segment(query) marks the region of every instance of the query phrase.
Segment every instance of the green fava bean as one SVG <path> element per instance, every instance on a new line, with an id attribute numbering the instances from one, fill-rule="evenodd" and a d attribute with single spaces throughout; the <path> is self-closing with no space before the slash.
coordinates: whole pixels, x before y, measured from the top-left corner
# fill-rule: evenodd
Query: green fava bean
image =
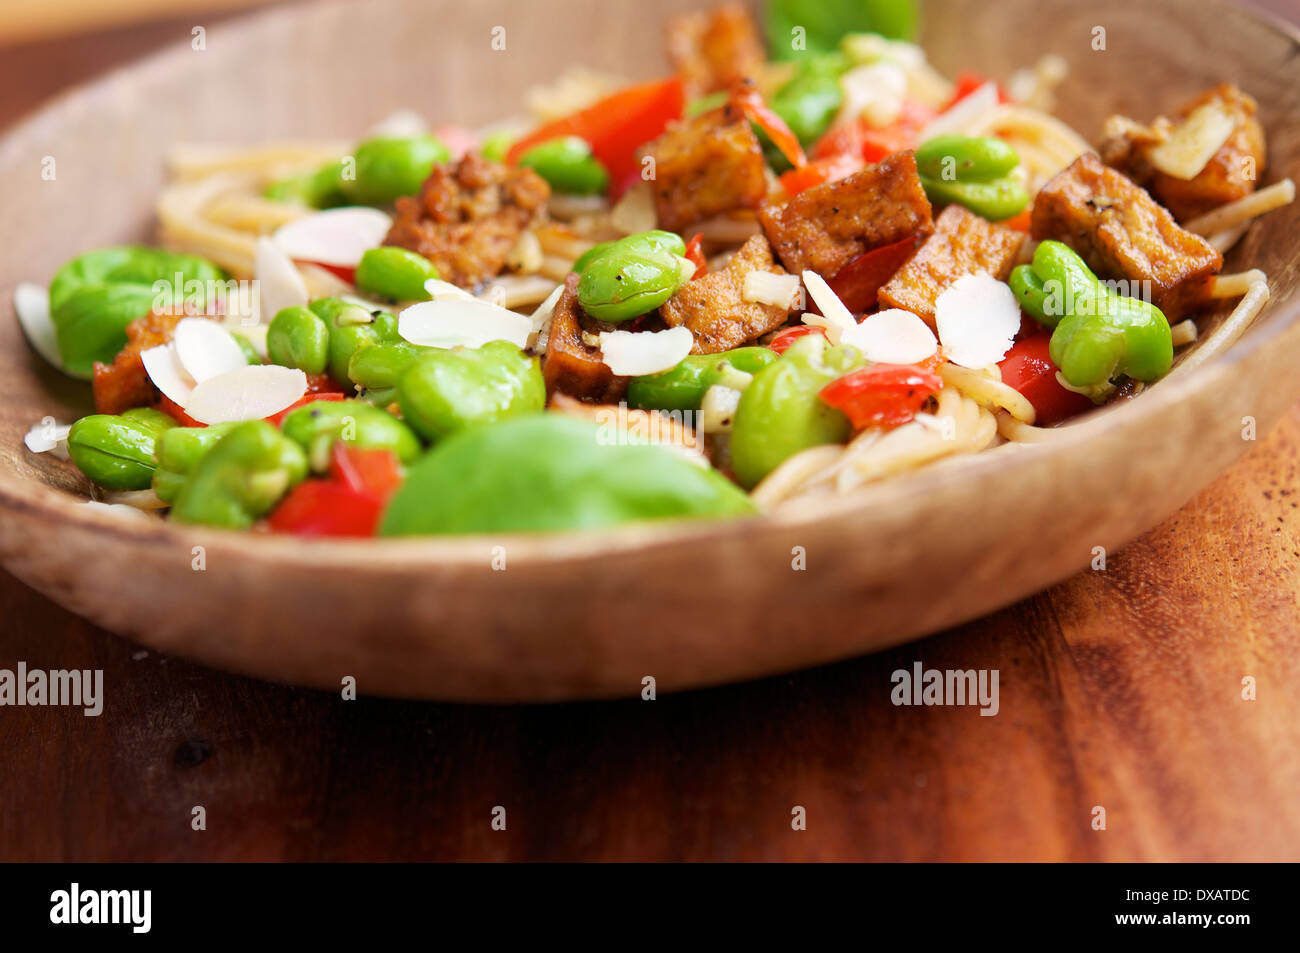
<path id="1" fill-rule="evenodd" d="M 178 426 L 177 421 L 170 415 L 153 407 L 139 407 L 123 411 L 120 416 L 151 430 L 157 435 Z"/>
<path id="2" fill-rule="evenodd" d="M 401 374 L 397 386 L 398 403 L 408 424 L 426 440 L 435 441 L 461 430 L 543 410 L 546 398 L 545 386 L 537 358 L 526 355 L 510 342 L 492 341 L 479 348 L 431 349 L 415 358 Z"/>
<path id="3" fill-rule="evenodd" d="M 116 415 L 97 415 L 83 417 L 71 426 L 67 439 L 68 453 L 74 463 L 92 482 L 111 490 L 140 490 L 150 487 L 156 465 L 155 446 L 159 433 L 148 421 Z"/>
<path id="4" fill-rule="evenodd" d="M 578 295 L 579 303 L 588 314 L 602 321 L 617 323 L 648 313 L 666 302 L 693 273 L 694 265 L 684 257 L 685 245 L 680 236 L 661 230 L 653 230 L 596 246 L 579 258 L 574 267 L 579 272 Z"/>
<path id="5" fill-rule="evenodd" d="M 633 408 L 668 410 L 698 410 L 708 389 L 716 384 L 727 366 L 747 374 L 754 374 L 779 359 L 779 355 L 767 347 L 747 347 L 709 355 L 692 355 L 685 358 L 675 367 L 659 374 L 636 377 L 629 382 L 626 402 Z"/>
<path id="6" fill-rule="evenodd" d="M 609 187 L 609 172 L 594 156 L 590 145 L 583 139 L 577 136 L 567 136 L 544 142 L 526 151 L 519 157 L 518 165 L 534 169 L 555 191 L 568 194 L 585 195 L 603 194 Z"/>
<path id="7" fill-rule="evenodd" d="M 438 270 L 428 258 L 407 249 L 389 245 L 364 251 L 355 273 L 355 283 L 359 289 L 368 293 L 395 301 L 425 301 L 432 297 L 425 287 L 426 281 L 440 278 Z"/>
<path id="8" fill-rule="evenodd" d="M 417 356 L 430 350 L 430 348 L 403 341 L 390 341 L 379 343 L 356 352 L 349 362 L 347 376 L 357 386 L 372 391 L 394 388 L 402 372 Z"/>
<path id="9" fill-rule="evenodd" d="M 670 450 L 654 445 L 604 443 L 595 423 L 546 412 L 461 432 L 435 447 L 416 463 L 391 501 L 380 523 L 381 536 L 548 531 L 599 528 L 647 520 L 748 515 L 756 510 L 746 495 L 716 471 L 696 466 Z"/>
<path id="10" fill-rule="evenodd" d="M 916 152 L 917 171 L 921 176 L 948 181 L 987 181 L 1007 175 L 1019 164 L 1019 157 L 1013 148 L 1003 140 L 992 137 L 976 137 L 948 134 L 928 139 Z"/>
<path id="11" fill-rule="evenodd" d="M 786 459 L 809 447 L 846 441 L 852 427 L 847 417 L 821 400 L 818 393 L 825 385 L 862 365 L 864 360 L 856 348 L 845 346 L 831 347 L 822 335 L 809 335 L 796 341 L 780 359 L 758 372 L 743 393 L 736 411 L 731 438 L 732 467 L 743 487 L 752 488 Z"/>
<path id="12" fill-rule="evenodd" d="M 480 150 L 484 158 L 499 162 L 504 162 L 511 147 L 517 139 L 507 131 L 498 131 L 488 135 L 483 141 Z"/>
<path id="13" fill-rule="evenodd" d="M 281 431 L 306 449 L 313 463 L 323 462 L 327 465 L 329 451 L 336 440 L 364 449 L 379 449 L 392 451 L 402 463 L 409 463 L 419 456 L 422 446 L 411 428 L 386 411 L 359 401 L 315 401 L 296 409 L 286 416 L 281 426 Z M 314 468 L 322 471 L 326 467 L 322 465 Z"/>
<path id="14" fill-rule="evenodd" d="M 272 362 L 286 367 L 302 369 L 306 374 L 319 374 L 324 372 L 330 356 L 330 332 L 324 320 L 308 308 L 299 306 L 292 306 L 279 310 L 268 326 L 266 343 L 269 358 Z"/>
<path id="15" fill-rule="evenodd" d="M 345 388 L 353 385 L 347 375 L 347 370 L 351 360 L 358 352 L 379 343 L 380 338 L 377 332 L 368 325 L 345 325 L 332 330 L 330 334 L 328 369 L 329 375 L 336 383 Z"/>
<path id="16" fill-rule="evenodd" d="M 326 209 L 347 204 L 347 198 L 343 190 L 343 178 L 344 164 L 340 159 L 317 170 L 275 181 L 266 187 L 263 193 L 264 197 L 274 201 L 293 202 L 317 209 Z"/>
<path id="17" fill-rule="evenodd" d="M 619 323 L 653 311 L 673 296 L 684 281 L 683 271 L 675 261 L 626 255 L 607 254 L 590 262 L 580 276 L 578 287 L 578 301 L 588 314 L 601 321 Z"/>
<path id="18" fill-rule="evenodd" d="M 355 179 L 343 181 L 343 189 L 350 199 L 361 204 L 382 205 L 391 203 L 400 197 L 416 195 L 435 164 L 446 162 L 451 158 L 448 148 L 434 136 L 423 135 L 410 137 L 387 137 L 371 139 L 360 144 L 355 151 Z"/>
<path id="19" fill-rule="evenodd" d="M 153 475 L 153 486 L 156 495 L 165 502 L 172 503 L 189 474 L 205 454 L 227 433 L 236 426 L 238 422 L 226 422 L 204 427 L 174 427 L 159 435 L 155 447 L 157 466 Z"/>
<path id="20" fill-rule="evenodd" d="M 1014 179 L 1006 178 L 990 182 L 949 182 L 921 177 L 921 182 L 930 201 L 937 205 L 959 204 L 990 221 L 998 222 L 1016 215 L 1026 207 L 1030 197 L 1023 185 Z"/>
<path id="21" fill-rule="evenodd" d="M 395 386 L 382 388 L 365 388 L 358 392 L 357 399 L 375 407 L 386 409 L 397 402 L 397 388 Z"/>
<path id="22" fill-rule="evenodd" d="M 323 320 L 329 329 L 329 354 L 327 366 L 330 377 L 341 386 L 348 387 L 353 383 L 348 376 L 348 367 L 352 358 L 358 351 L 396 337 L 397 325 L 395 316 L 381 310 L 369 310 L 357 303 L 337 298 L 327 298 L 311 302 L 309 309 Z"/>
<path id="23" fill-rule="evenodd" d="M 1169 372 L 1173 357 L 1172 335 L 1167 319 L 1155 304 L 1114 293 L 1096 277 L 1077 253 L 1061 242 L 1049 240 L 1038 244 L 1031 264 L 1016 267 L 1008 281 L 1022 307 L 1040 323 L 1053 329 L 1048 353 L 1070 385 L 1083 388 L 1100 388 L 1097 398 L 1103 399 L 1108 384 L 1121 375 L 1144 381 L 1155 381 Z"/>
<path id="24" fill-rule="evenodd" d="M 662 230 L 651 230 L 620 239 L 598 243 L 584 253 L 574 262 L 573 271 L 581 273 L 591 261 L 613 250 L 629 251 L 640 254 L 652 255 L 664 255 L 672 257 L 685 255 L 685 242 L 680 235 Z"/>
<path id="25" fill-rule="evenodd" d="M 75 376 L 90 377 L 94 362 L 110 363 L 126 343 L 125 325 L 149 312 L 156 304 L 171 307 L 203 303 L 210 283 L 225 282 L 225 272 L 205 259 L 138 246 L 119 246 L 85 253 L 60 267 L 49 287 L 51 314 L 64 367 Z"/>
<path id="26" fill-rule="evenodd" d="M 308 469 L 306 456 L 299 444 L 285 436 L 269 423 L 259 420 L 241 422 L 222 437 L 198 462 L 180 489 L 172 506 L 171 517 L 178 522 L 244 530 L 269 512 L 290 488 L 305 477 Z"/>
<path id="27" fill-rule="evenodd" d="M 991 221 L 998 221 L 1017 215 L 1029 203 L 1029 195 L 1022 183 L 1010 174 L 1019 163 L 1019 156 L 1008 144 L 997 138 L 944 135 L 928 140 L 917 152 L 918 171 L 925 191 L 932 202 L 939 205 L 960 204 Z"/>

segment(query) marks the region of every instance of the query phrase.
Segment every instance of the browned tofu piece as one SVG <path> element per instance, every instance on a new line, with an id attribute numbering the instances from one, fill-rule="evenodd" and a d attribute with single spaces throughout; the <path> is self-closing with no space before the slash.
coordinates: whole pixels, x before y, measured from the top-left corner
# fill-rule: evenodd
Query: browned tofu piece
<path id="1" fill-rule="evenodd" d="M 646 148 L 655 161 L 652 187 L 658 227 L 672 231 L 680 231 L 692 224 L 725 212 L 757 208 L 764 201 L 768 188 L 765 163 L 761 146 L 748 121 L 736 108 L 728 105 L 670 125 L 663 135 Z"/>
<path id="2" fill-rule="evenodd" d="M 755 235 L 747 240 L 722 269 L 686 283 L 659 309 L 664 322 L 672 327 L 685 326 L 695 335 L 694 354 L 711 354 L 735 348 L 783 324 L 789 316 L 790 308 L 745 301 L 743 295 L 745 276 L 758 270 L 780 275 L 785 274 L 784 269 L 775 264 L 769 243 L 762 235 Z"/>
<path id="3" fill-rule="evenodd" d="M 991 223 L 962 206 L 953 204 L 947 207 L 935 220 L 933 232 L 911 258 L 879 292 L 879 300 L 883 307 L 901 308 L 917 314 L 933 327 L 935 323 L 935 303 L 940 294 L 963 275 L 983 272 L 1005 282 L 1016 260 L 1025 237 L 1023 233 Z"/>
<path id="4" fill-rule="evenodd" d="M 1157 170 L 1150 188 L 1155 197 L 1171 211 L 1178 220 L 1186 221 L 1252 193 L 1265 166 L 1266 152 L 1263 129 L 1256 117 L 1256 101 L 1231 84 L 1223 84 L 1205 93 L 1182 108 L 1180 115 L 1185 117 L 1202 105 L 1213 103 L 1231 115 L 1236 122 L 1232 134 L 1199 174 L 1189 180 L 1179 179 Z"/>
<path id="5" fill-rule="evenodd" d="M 1032 217 L 1032 234 L 1038 240 L 1056 239 L 1072 247 L 1099 277 L 1150 283 L 1151 299 L 1172 323 L 1205 306 L 1213 280 L 1222 266 L 1222 255 L 1200 237 L 1181 228 L 1150 195 L 1119 172 L 1104 165 L 1096 155 L 1086 152 L 1044 186 L 1035 201 Z"/>
<path id="6" fill-rule="evenodd" d="M 1147 126 L 1121 115 L 1111 115 L 1104 124 L 1097 149 L 1103 162 L 1124 174 L 1137 184 L 1146 188 L 1150 183 L 1155 171 L 1150 162 L 1149 151 L 1167 139 L 1172 123 L 1166 117 L 1158 117 L 1151 125 Z"/>
<path id="7" fill-rule="evenodd" d="M 126 327 L 127 343 L 110 364 L 95 362 L 93 369 L 92 388 L 96 410 L 100 414 L 118 414 L 131 408 L 150 405 L 157 401 L 159 393 L 144 367 L 141 356 L 143 351 L 169 343 L 173 338 L 176 326 L 185 313 L 163 313 L 150 311 L 147 315 L 130 322 Z"/>
<path id="8" fill-rule="evenodd" d="M 932 210 L 918 176 L 914 153 L 898 152 L 841 180 L 810 188 L 780 206 L 765 205 L 758 213 L 762 227 L 784 266 L 794 274 L 810 269 L 829 280 L 845 265 L 863 252 L 919 234 L 928 234 L 932 227 Z"/>
<path id="9" fill-rule="evenodd" d="M 577 298 L 578 275 L 572 272 L 566 279 L 565 288 L 554 308 L 542 368 L 548 394 L 562 393 L 585 401 L 616 402 L 622 398 L 627 386 L 627 378 L 615 376 L 603 359 L 601 349 L 584 342 L 584 331 L 593 334 L 610 327 L 596 322 L 582 310 Z"/>
<path id="10" fill-rule="evenodd" d="M 393 223 L 383 244 L 404 247 L 433 261 L 443 279 L 465 288 L 472 288 L 498 275 L 521 233 L 543 217 L 550 192 L 548 184 L 530 168 L 512 168 L 471 153 L 456 163 L 435 165 L 423 185 L 419 196 L 398 198 Z"/>
<path id="11" fill-rule="evenodd" d="M 1121 116 L 1111 116 L 1106 123 L 1098 150 L 1104 162 L 1120 171 L 1151 192 L 1180 221 L 1186 221 L 1246 196 L 1255 190 L 1266 163 L 1265 136 L 1256 115 L 1256 101 L 1232 84 L 1221 84 L 1195 98 L 1180 109 L 1176 121 L 1160 117 L 1147 127 Z M 1212 104 L 1233 117 L 1235 124 L 1232 133 L 1203 169 L 1193 179 L 1181 179 L 1158 170 L 1151 162 L 1151 151 L 1167 140 L 1197 108 Z"/>

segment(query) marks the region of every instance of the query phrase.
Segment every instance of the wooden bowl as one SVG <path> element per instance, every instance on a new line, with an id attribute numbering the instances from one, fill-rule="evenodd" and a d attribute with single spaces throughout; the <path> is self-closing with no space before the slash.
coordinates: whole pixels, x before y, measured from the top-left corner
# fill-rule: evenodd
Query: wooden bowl
<path id="1" fill-rule="evenodd" d="M 205 50 L 189 41 L 62 97 L 9 133 L 0 146 L 0 180 L 6 183 L 0 336 L 0 557 L 12 573 L 74 611 L 155 649 L 269 679 L 336 689 L 351 675 L 362 693 L 463 700 L 545 700 L 637 694 L 651 675 L 662 692 L 776 673 L 891 646 L 1004 606 L 1088 566 L 1098 545 L 1111 551 L 1178 508 L 1249 448 L 1250 420 L 1261 437 L 1300 393 L 1296 244 L 1300 206 L 1261 219 L 1229 258 L 1228 269 L 1264 268 L 1274 297 L 1257 324 L 1230 353 L 1119 408 L 1099 412 L 1050 445 L 1003 447 L 770 518 L 565 535 L 370 542 L 315 542 L 122 520 L 80 506 L 87 487 L 71 465 L 25 451 L 22 435 L 46 414 L 67 421 L 89 409 L 88 387 L 60 377 L 29 351 L 10 312 L 11 289 L 21 280 L 46 281 L 63 260 L 87 248 L 150 236 L 152 202 L 163 180 L 162 156 L 174 141 L 250 142 L 269 139 L 353 137 L 396 106 L 411 106 L 440 121 L 478 123 L 517 110 L 524 89 L 573 63 L 648 76 L 665 71 L 641 5 L 603 0 L 550 0 L 546 3 L 384 2 L 285 7 L 207 32 Z M 1072 67 L 1057 111 L 1090 138 L 1112 110 L 1146 119 L 1221 79 L 1235 81 L 1258 98 L 1270 141 L 1268 180 L 1300 175 L 1300 41 L 1295 32 L 1226 3 L 1201 0 L 1003 0 L 993 7 L 975 0 L 927 3 L 926 45 L 941 70 L 972 69 L 1002 78 L 1047 52 L 1059 53 Z M 505 26 L 506 50 L 491 49 L 496 26 Z M 1093 50 L 1094 26 L 1105 29 L 1106 51 Z M 55 160 L 55 180 L 40 176 L 46 156 Z M 694 5 L 668 0 L 655 15 Z"/>

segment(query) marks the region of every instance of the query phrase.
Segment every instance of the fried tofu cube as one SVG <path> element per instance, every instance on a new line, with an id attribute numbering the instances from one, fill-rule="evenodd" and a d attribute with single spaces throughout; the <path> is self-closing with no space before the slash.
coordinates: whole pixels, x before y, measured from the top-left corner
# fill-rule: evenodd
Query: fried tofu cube
<path id="1" fill-rule="evenodd" d="M 647 154 L 654 158 L 654 178 L 652 185 L 657 222 L 660 228 L 678 232 L 697 222 L 738 209 L 754 209 L 761 205 L 768 191 L 766 167 L 761 146 L 748 121 L 739 110 L 730 104 L 671 125 L 662 136 L 647 147 Z"/>
<path id="2" fill-rule="evenodd" d="M 1046 184 L 1036 198 L 1032 218 L 1032 235 L 1039 240 L 1055 239 L 1072 247 L 1101 279 L 1122 279 L 1132 283 L 1149 282 L 1150 299 L 1173 323 L 1206 306 L 1214 278 L 1222 267 L 1222 255 L 1202 238 L 1181 228 L 1169 213 L 1145 191 L 1119 172 L 1104 165 L 1095 154 L 1086 153 Z"/>
<path id="3" fill-rule="evenodd" d="M 940 294 L 963 275 L 984 272 L 1004 282 L 1016 261 L 1025 238 L 1023 233 L 992 223 L 955 203 L 947 207 L 935 220 L 933 232 L 910 259 L 879 291 L 879 300 L 882 306 L 904 309 L 916 314 L 933 327 L 935 323 L 935 304 Z"/>
<path id="4" fill-rule="evenodd" d="M 548 395 L 562 393 L 581 400 L 602 403 L 619 401 L 626 391 L 627 378 L 615 376 L 604 360 L 601 350 L 584 339 L 584 331 L 588 336 L 598 332 L 600 325 L 583 312 L 577 297 L 578 274 L 572 272 L 566 280 L 564 289 L 553 310 L 542 369 Z"/>
<path id="5" fill-rule="evenodd" d="M 185 316 L 182 312 L 164 313 L 151 311 L 146 315 L 130 322 L 126 328 L 127 343 L 109 364 L 94 362 L 92 387 L 96 410 L 100 414 L 118 414 L 135 407 L 151 405 L 158 399 L 158 392 L 145 369 L 141 355 L 146 350 L 169 343 L 173 338 L 177 324 Z"/>
<path id="6" fill-rule="evenodd" d="M 780 326 L 789 316 L 791 308 L 744 300 L 745 276 L 758 271 L 781 275 L 786 272 L 774 262 L 770 245 L 762 235 L 754 235 L 742 246 L 723 268 L 686 283 L 659 309 L 664 322 L 672 327 L 685 326 L 695 335 L 694 354 L 716 353 L 734 348 Z"/>
<path id="7" fill-rule="evenodd" d="M 1185 105 L 1179 112 L 1183 121 L 1202 106 L 1211 106 L 1227 114 L 1235 122 L 1232 133 L 1200 172 L 1191 179 L 1182 179 L 1157 170 L 1150 187 L 1153 194 L 1179 221 L 1187 221 L 1230 202 L 1243 198 L 1254 191 L 1266 161 L 1264 132 L 1256 116 L 1257 105 L 1254 99 L 1231 84 L 1222 84 Z"/>
<path id="8" fill-rule="evenodd" d="M 1228 203 L 1245 197 L 1255 190 L 1266 163 L 1265 134 L 1256 116 L 1256 101 L 1232 84 L 1222 84 L 1201 94 L 1180 109 L 1177 120 L 1159 117 L 1147 127 L 1122 116 L 1112 116 L 1106 121 L 1098 150 L 1104 162 L 1147 189 L 1180 221 L 1187 221 Z M 1232 128 L 1227 138 L 1199 172 L 1190 178 L 1183 178 L 1157 168 L 1159 151 L 1171 138 L 1187 131 L 1194 115 L 1207 108 L 1228 118 Z"/>
<path id="9" fill-rule="evenodd" d="M 914 153 L 900 151 L 843 179 L 807 189 L 780 206 L 766 205 L 758 212 L 765 233 L 785 267 L 794 274 L 809 269 L 830 280 L 844 265 L 864 252 L 920 234 L 928 234 L 932 227 L 932 210 L 919 178 Z"/>

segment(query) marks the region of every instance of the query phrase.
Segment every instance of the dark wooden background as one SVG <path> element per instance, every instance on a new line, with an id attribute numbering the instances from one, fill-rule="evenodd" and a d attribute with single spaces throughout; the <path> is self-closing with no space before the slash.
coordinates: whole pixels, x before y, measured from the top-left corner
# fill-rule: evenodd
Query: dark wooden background
<path id="1" fill-rule="evenodd" d="M 645 701 L 539 707 L 478 707 L 341 698 L 233 677 L 149 653 L 89 625 L 0 571 L 0 668 L 103 668 L 108 703 L 98 719 L 57 708 L 0 708 L 0 859 L 233 860 L 449 859 L 887 860 L 1300 860 L 1300 414 L 1298 405 L 1276 431 L 1179 514 L 1110 558 L 1105 572 L 1089 572 L 989 618 L 881 655 L 766 681 Z M 5 125 L 57 90 L 190 32 L 192 15 L 176 22 L 0 51 L 0 123 Z M 899 708 L 889 704 L 890 673 L 920 660 L 928 667 L 999 669 L 1002 711 L 991 719 L 970 708 Z M 1262 5 L 1296 18 L 1295 0 L 1266 0 Z M 807 809 L 807 831 L 791 830 L 793 807 Z M 206 809 L 207 831 L 191 830 L 192 808 Z M 1242 679 L 1257 682 L 1257 700 L 1242 700 Z M 506 831 L 490 826 L 496 806 L 506 808 Z M 1106 830 L 1091 826 L 1098 805 L 1106 810 Z"/>

